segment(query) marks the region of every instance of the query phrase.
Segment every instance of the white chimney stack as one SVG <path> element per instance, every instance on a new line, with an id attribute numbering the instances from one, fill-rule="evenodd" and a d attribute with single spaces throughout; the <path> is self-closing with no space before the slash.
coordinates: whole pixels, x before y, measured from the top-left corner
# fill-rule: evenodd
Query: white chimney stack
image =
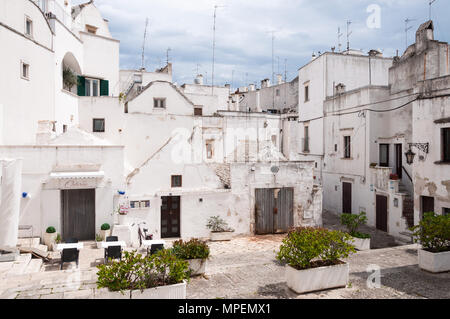
<path id="1" fill-rule="evenodd" d="M 203 85 L 203 75 L 200 74 L 199 76 L 198 74 L 195 80 L 195 84 L 199 85 Z"/>

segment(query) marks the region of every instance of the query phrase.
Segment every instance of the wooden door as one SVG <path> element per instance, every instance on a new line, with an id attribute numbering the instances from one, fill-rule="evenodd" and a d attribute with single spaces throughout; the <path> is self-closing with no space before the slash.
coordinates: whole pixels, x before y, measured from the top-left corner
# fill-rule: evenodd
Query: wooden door
<path id="1" fill-rule="evenodd" d="M 397 144 L 395 145 L 396 161 L 396 174 L 398 175 L 399 179 L 402 179 L 403 169 L 403 157 L 402 144 Z"/>
<path id="2" fill-rule="evenodd" d="M 379 230 L 386 232 L 388 231 L 388 215 L 387 208 L 388 198 L 385 196 L 377 195 L 376 198 L 376 228 Z"/>
<path id="3" fill-rule="evenodd" d="M 279 189 L 256 189 L 255 192 L 256 200 L 255 204 L 256 234 L 264 234 L 285 233 L 294 225 L 293 218 L 293 208 L 294 188 L 281 188 Z"/>
<path id="4" fill-rule="evenodd" d="M 161 238 L 176 238 L 180 237 L 181 232 L 180 231 L 180 211 L 181 197 L 177 196 L 169 196 L 165 197 L 162 197 L 161 214 Z"/>
<path id="5" fill-rule="evenodd" d="M 86 190 L 65 190 L 61 191 L 62 211 L 62 238 L 64 241 L 70 238 L 74 238 L 80 240 L 95 240 L 95 189 L 88 189 Z"/>
<path id="6" fill-rule="evenodd" d="M 421 199 L 421 218 L 422 220 L 425 213 L 434 212 L 434 198 L 432 197 L 422 196 Z"/>
<path id="7" fill-rule="evenodd" d="M 352 214 L 352 184 L 350 183 L 343 182 L 342 185 L 343 190 L 342 199 L 343 200 L 342 205 L 342 212 L 348 214 Z"/>

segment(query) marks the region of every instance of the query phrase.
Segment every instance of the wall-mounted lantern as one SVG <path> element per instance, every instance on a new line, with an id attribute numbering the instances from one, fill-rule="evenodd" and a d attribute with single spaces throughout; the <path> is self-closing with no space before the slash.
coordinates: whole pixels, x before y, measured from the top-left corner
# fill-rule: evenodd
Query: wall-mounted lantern
<path id="1" fill-rule="evenodd" d="M 409 149 L 405 154 L 407 161 L 408 165 L 411 165 L 414 161 L 415 156 L 416 154 L 412 151 L 412 147 L 415 147 L 421 151 L 422 151 L 427 154 L 429 153 L 429 143 L 409 143 Z"/>

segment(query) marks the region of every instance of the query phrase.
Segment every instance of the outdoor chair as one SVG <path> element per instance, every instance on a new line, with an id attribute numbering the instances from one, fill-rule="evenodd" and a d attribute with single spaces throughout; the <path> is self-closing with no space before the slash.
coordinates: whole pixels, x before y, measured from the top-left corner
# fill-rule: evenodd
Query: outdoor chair
<path id="1" fill-rule="evenodd" d="M 159 251 L 164 249 L 164 245 L 162 244 L 152 244 L 150 249 L 150 253 L 151 255 L 155 254 Z"/>
<path id="2" fill-rule="evenodd" d="M 77 267 L 78 269 L 79 263 L 79 250 L 75 248 L 70 248 L 72 249 L 63 249 L 61 253 L 61 262 L 60 267 L 61 271 L 63 268 L 63 264 L 66 262 L 76 262 Z M 67 244 L 78 243 L 78 241 L 79 240 L 71 238 L 73 239 L 67 239 L 66 242 Z"/>
<path id="3" fill-rule="evenodd" d="M 104 260 L 105 264 L 109 259 L 117 259 L 121 260 L 122 254 L 122 247 L 120 246 L 111 246 L 107 248 L 105 248 L 105 255 Z M 106 242 L 117 242 L 118 240 L 118 236 L 110 236 L 106 238 Z"/>

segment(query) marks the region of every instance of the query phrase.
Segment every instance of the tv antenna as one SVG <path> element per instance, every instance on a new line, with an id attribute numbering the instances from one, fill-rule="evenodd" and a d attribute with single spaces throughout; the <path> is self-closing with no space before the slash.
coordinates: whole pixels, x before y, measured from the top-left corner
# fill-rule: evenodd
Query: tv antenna
<path id="1" fill-rule="evenodd" d="M 219 8 L 226 7 L 224 6 L 215 5 L 214 8 L 214 14 L 213 33 L 213 48 L 212 67 L 212 96 L 214 93 L 214 81 L 215 63 L 215 56 L 216 38 L 216 27 L 217 9 Z"/>
<path id="2" fill-rule="evenodd" d="M 407 18 L 406 20 L 405 18 L 405 51 L 408 47 L 408 31 L 414 27 L 410 26 L 409 27 L 409 23 L 416 20 L 417 19 L 411 19 Z"/>
<path id="3" fill-rule="evenodd" d="M 274 47 L 275 41 L 275 33 L 278 31 L 273 30 L 271 31 L 266 32 L 269 33 L 272 35 L 272 85 L 274 82 L 274 77 L 275 69 L 274 71 L 275 65 L 274 67 L 275 59 L 275 51 Z"/>
<path id="4" fill-rule="evenodd" d="M 352 23 L 352 21 L 348 20 L 347 21 L 347 51 L 351 50 L 350 49 L 350 36 L 352 33 L 352 31 L 350 31 L 350 26 Z"/>
<path id="5" fill-rule="evenodd" d="M 173 50 L 169 47 L 166 52 L 166 60 L 167 66 L 169 63 L 169 52 Z"/>
<path id="6" fill-rule="evenodd" d="M 342 49 L 341 38 L 343 35 L 343 33 L 341 33 L 341 29 L 342 28 L 338 27 L 338 48 L 339 52 L 342 52 L 341 47 Z"/>
<path id="7" fill-rule="evenodd" d="M 433 19 L 432 18 L 432 6 L 436 0 L 429 0 L 429 20 Z"/>
<path id="8" fill-rule="evenodd" d="M 146 18 L 145 26 L 144 37 L 142 51 L 142 59 L 141 70 L 144 70 L 145 68 L 145 49 L 147 34 L 147 30 L 149 22 L 149 20 L 150 19 Z"/>

